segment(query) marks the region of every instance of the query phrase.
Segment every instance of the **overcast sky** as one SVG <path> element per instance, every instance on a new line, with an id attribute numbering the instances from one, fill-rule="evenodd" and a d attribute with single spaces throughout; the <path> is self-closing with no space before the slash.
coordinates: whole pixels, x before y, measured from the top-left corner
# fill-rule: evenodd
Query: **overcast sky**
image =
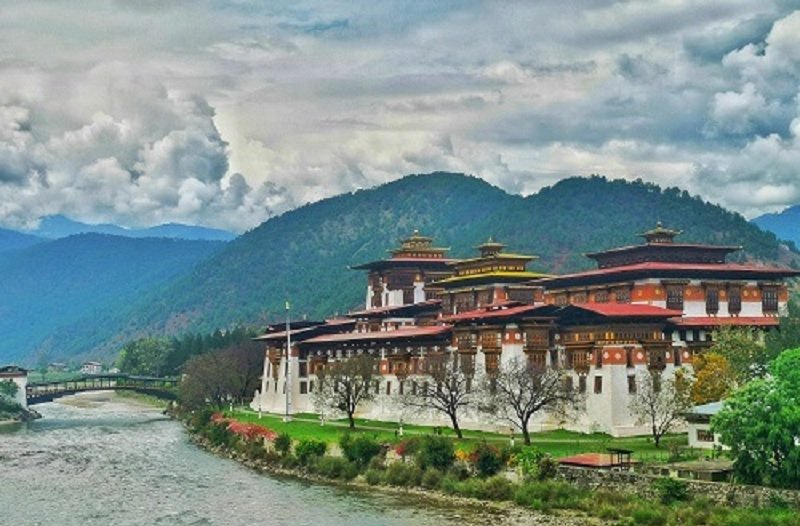
<path id="1" fill-rule="evenodd" d="M 511 192 L 528 194 L 567 176 L 597 173 L 681 187 L 749 216 L 800 203 L 800 0 L 638 1 L 566 0 L 525 2 L 415 1 L 315 2 L 119 0 L 28 1 L 0 3 L 0 227 L 33 226 L 42 215 L 61 213 L 86 221 L 142 226 L 174 221 L 245 231 L 271 216 L 309 201 L 395 179 L 405 174 L 443 170 L 473 173 Z"/>

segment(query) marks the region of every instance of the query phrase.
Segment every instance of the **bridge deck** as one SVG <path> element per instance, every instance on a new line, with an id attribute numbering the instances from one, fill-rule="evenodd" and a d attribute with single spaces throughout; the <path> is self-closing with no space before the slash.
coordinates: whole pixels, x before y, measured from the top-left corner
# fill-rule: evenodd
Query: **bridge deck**
<path id="1" fill-rule="evenodd" d="M 129 390 L 148 394 L 162 398 L 172 400 L 176 398 L 178 378 L 166 378 L 134 376 L 119 374 L 113 375 L 89 375 L 74 379 L 65 381 L 46 382 L 29 384 L 26 389 L 26 397 L 28 405 L 48 402 L 60 397 L 82 392 L 102 390 Z"/>

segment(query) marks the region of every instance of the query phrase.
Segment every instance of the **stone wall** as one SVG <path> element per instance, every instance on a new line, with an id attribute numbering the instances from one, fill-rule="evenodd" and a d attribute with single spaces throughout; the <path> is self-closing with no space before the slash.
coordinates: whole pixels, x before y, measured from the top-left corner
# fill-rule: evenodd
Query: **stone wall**
<path id="1" fill-rule="evenodd" d="M 768 506 L 772 504 L 785 503 L 793 507 L 800 508 L 800 491 L 729 483 L 679 479 L 687 482 L 689 494 L 695 497 L 702 497 L 723 505 L 748 506 Z M 658 493 L 652 483 L 660 477 L 628 471 L 613 471 L 560 466 L 559 471 L 560 478 L 576 485 L 592 489 L 605 488 L 631 494 L 635 494 L 645 499 L 659 499 Z"/>

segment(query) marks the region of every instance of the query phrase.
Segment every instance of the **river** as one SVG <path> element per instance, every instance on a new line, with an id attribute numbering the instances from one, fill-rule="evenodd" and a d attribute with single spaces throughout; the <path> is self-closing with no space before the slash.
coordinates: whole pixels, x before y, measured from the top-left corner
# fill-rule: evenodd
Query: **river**
<path id="1" fill-rule="evenodd" d="M 235 462 L 219 458 L 192 445 L 180 424 L 161 415 L 159 410 L 105 392 L 67 398 L 35 407 L 45 418 L 26 424 L 0 427 L 0 524 L 21 526 L 154 525 L 200 525 L 229 526 L 259 524 L 274 526 L 293 525 L 399 526 L 513 524 L 521 519 L 510 514 L 455 506 L 404 495 L 315 484 L 259 474 Z"/>

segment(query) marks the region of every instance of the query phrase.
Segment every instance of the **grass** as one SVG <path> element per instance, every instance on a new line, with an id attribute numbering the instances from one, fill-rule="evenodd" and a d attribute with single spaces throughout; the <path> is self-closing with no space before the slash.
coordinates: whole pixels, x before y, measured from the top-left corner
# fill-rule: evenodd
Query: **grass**
<path id="1" fill-rule="evenodd" d="M 55 382 L 68 381 L 83 377 L 84 375 L 79 372 L 48 372 L 44 375 L 39 371 L 30 370 L 28 373 L 28 383 L 36 383 Z"/>
<path id="2" fill-rule="evenodd" d="M 671 446 L 686 448 L 688 442 L 685 434 L 677 434 L 664 437 L 660 448 L 655 447 L 651 438 L 646 436 L 615 438 L 603 433 L 587 434 L 563 430 L 555 430 L 535 433 L 531 436 L 532 444 L 544 452 L 558 458 L 586 452 L 603 452 L 610 447 L 633 450 L 633 459 L 645 462 L 662 462 L 668 460 Z M 291 422 L 283 422 L 281 415 L 264 413 L 260 420 L 256 412 L 243 408 L 239 408 L 225 414 L 239 421 L 259 424 L 279 433 L 288 433 L 295 440 L 312 439 L 321 440 L 330 443 L 337 443 L 342 434 L 348 431 L 347 419 L 326 420 L 325 425 L 321 427 L 318 414 L 307 413 L 295 414 Z M 398 437 L 395 433 L 399 426 L 397 422 L 356 419 L 356 429 L 352 432 L 368 434 L 383 442 L 396 443 L 407 437 L 434 433 L 434 427 L 403 424 L 404 437 Z M 464 438 L 455 442 L 458 449 L 472 449 L 477 442 L 484 440 L 502 445 L 509 444 L 509 435 L 482 431 L 464 430 Z M 454 432 L 449 428 L 440 428 L 442 435 L 455 438 Z M 516 444 L 522 444 L 521 436 L 516 435 Z"/>

